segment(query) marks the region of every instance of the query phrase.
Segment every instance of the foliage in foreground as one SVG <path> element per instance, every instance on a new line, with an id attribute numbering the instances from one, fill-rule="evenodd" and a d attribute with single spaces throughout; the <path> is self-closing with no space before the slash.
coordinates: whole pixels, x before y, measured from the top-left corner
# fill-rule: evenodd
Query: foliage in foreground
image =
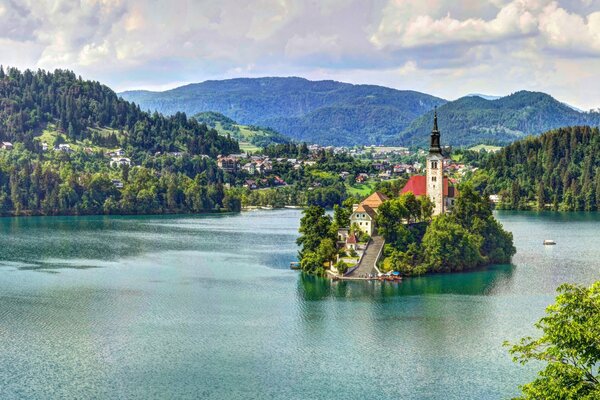
<path id="1" fill-rule="evenodd" d="M 547 315 L 534 325 L 543 332 L 539 338 L 525 337 L 511 347 L 510 351 L 515 362 L 525 364 L 531 361 L 541 361 L 547 366 L 540 372 L 535 380 L 522 386 L 522 396 L 518 399 L 572 399 L 585 400 L 600 399 L 600 280 L 588 288 L 566 283 L 558 288 L 559 294 L 555 303 L 547 308 Z"/>

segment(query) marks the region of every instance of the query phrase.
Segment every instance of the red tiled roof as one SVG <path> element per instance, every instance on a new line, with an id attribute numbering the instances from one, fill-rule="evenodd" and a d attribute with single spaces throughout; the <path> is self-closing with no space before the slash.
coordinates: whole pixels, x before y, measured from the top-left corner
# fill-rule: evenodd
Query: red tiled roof
<path id="1" fill-rule="evenodd" d="M 379 192 L 375 192 L 369 196 L 360 203 L 363 205 L 367 205 L 372 208 L 375 209 L 379 207 L 383 202 L 389 199 L 388 197 L 383 194 Z"/>
<path id="2" fill-rule="evenodd" d="M 416 175 L 410 177 L 408 181 L 404 187 L 400 192 L 400 194 L 411 192 L 416 196 L 423 196 L 427 194 L 426 187 L 426 176 L 420 175 Z M 449 181 L 447 177 L 444 177 L 443 182 L 443 196 L 455 197 L 458 192 L 455 188 L 450 196 L 449 195 Z"/>
<path id="3" fill-rule="evenodd" d="M 422 196 L 426 195 L 426 176 L 420 175 L 415 175 L 410 177 L 408 181 L 400 192 L 402 194 L 411 192 L 416 196 Z"/>

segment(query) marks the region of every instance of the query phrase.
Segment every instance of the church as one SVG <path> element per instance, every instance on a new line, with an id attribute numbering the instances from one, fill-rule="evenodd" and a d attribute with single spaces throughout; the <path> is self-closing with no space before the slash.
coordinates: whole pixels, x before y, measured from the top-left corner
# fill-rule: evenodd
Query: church
<path id="1" fill-rule="evenodd" d="M 437 110 L 434 114 L 434 119 L 429 152 L 426 158 L 426 175 L 416 175 L 411 177 L 401 191 L 401 194 L 410 192 L 417 196 L 429 196 L 434 206 L 433 215 L 437 215 L 442 214 L 451 210 L 458 195 L 458 191 L 449 178 L 444 176 L 444 162 L 445 158 L 440 143 L 440 132 L 438 128 L 437 115 Z"/>

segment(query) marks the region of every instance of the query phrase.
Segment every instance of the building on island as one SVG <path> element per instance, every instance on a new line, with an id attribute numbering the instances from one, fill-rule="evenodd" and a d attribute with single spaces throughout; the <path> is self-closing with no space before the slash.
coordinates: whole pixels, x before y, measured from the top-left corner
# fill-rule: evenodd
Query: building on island
<path id="1" fill-rule="evenodd" d="M 434 206 L 433 215 L 437 215 L 442 214 L 451 210 L 459 193 L 449 178 L 444 176 L 444 162 L 446 159 L 440 145 L 440 132 L 438 128 L 437 117 L 437 111 L 435 111 L 433 128 L 431 134 L 430 148 L 426 158 L 426 175 L 415 175 L 411 177 L 401 191 L 401 194 L 410 192 L 417 196 L 429 196 Z"/>
<path id="2" fill-rule="evenodd" d="M 358 229 L 371 236 L 376 232 L 376 221 L 377 211 L 379 207 L 384 201 L 388 200 L 388 197 L 381 193 L 375 192 L 360 203 L 353 206 L 353 212 L 350 218 L 350 222 L 351 226 L 357 225 Z"/>

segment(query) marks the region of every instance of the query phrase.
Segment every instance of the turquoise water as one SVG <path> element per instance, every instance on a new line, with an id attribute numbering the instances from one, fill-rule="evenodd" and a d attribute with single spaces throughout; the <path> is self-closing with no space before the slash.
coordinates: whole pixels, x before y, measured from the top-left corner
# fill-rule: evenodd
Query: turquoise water
<path id="1" fill-rule="evenodd" d="M 312 399 L 501 399 L 517 394 L 517 385 L 531 379 L 535 371 L 513 364 L 501 342 L 533 333 L 531 325 L 553 299 L 555 288 L 563 282 L 589 283 L 600 278 L 600 248 L 597 244 L 599 214 L 560 214 L 502 213 L 497 216 L 514 235 L 518 252 L 512 265 L 498 266 L 479 272 L 409 279 L 401 283 L 332 282 L 304 277 L 287 269 L 296 252 L 295 242 L 299 210 L 248 212 L 240 215 L 196 217 L 85 217 L 0 219 L 0 398 L 67 399 L 97 398 Z M 556 239 L 558 246 L 543 247 L 543 239 Z"/>

